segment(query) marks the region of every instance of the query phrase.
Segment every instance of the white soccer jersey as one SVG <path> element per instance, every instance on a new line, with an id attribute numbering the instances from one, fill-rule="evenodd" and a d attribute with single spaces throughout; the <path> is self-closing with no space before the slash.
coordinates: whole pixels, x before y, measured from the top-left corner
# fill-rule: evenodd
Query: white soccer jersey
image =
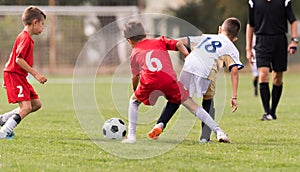
<path id="1" fill-rule="evenodd" d="M 191 53 L 186 57 L 185 62 L 183 67 L 183 71 L 189 72 L 201 77 L 211 79 L 209 80 L 214 80 L 220 68 L 226 66 L 230 69 L 233 66 L 238 66 L 238 69 L 242 69 L 244 67 L 239 58 L 239 52 L 235 46 L 230 39 L 226 36 L 222 34 L 202 34 L 204 35 L 193 37 L 189 37 L 191 44 L 193 48 Z M 197 43 L 197 45 L 193 46 L 194 43 Z"/>

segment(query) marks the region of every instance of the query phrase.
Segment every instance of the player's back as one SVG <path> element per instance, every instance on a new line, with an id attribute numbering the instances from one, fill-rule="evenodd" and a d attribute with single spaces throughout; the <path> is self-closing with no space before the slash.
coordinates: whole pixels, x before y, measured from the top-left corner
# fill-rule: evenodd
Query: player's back
<path id="1" fill-rule="evenodd" d="M 171 60 L 169 55 L 168 50 L 177 50 L 176 45 L 177 41 L 168 39 L 164 37 L 152 39 L 146 39 L 137 43 L 133 49 L 130 59 L 132 72 L 135 75 L 140 75 L 141 80 L 147 80 L 147 82 L 156 82 L 159 80 L 165 79 L 166 77 L 170 77 L 176 80 L 176 74 L 173 68 Z"/>
<path id="2" fill-rule="evenodd" d="M 224 56 L 228 56 L 232 58 L 234 62 L 242 65 L 239 59 L 239 53 L 237 49 L 230 39 L 226 36 L 222 34 L 204 34 L 198 37 L 191 38 L 191 42 L 198 42 L 196 46 L 193 49 L 193 50 L 190 55 L 187 56 L 183 69 L 183 70 L 197 75 L 205 78 L 209 78 L 208 77 L 212 70 L 216 70 L 218 69 L 214 69 L 218 59 L 219 59 Z"/>

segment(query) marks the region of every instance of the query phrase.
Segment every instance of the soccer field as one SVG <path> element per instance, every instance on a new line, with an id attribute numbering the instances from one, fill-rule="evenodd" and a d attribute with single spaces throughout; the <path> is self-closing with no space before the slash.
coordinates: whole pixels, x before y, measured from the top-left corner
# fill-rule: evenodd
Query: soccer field
<path id="1" fill-rule="evenodd" d="M 33 84 L 41 99 L 43 106 L 41 110 L 26 117 L 15 130 L 15 140 L 0 140 L 0 171 L 112 171 L 234 171 L 298 171 L 300 167 L 300 129 L 298 121 L 300 120 L 299 99 L 298 89 L 300 84 L 299 75 L 295 73 L 286 73 L 284 81 L 283 95 L 277 111 L 278 121 L 260 121 L 262 109 L 259 97 L 253 97 L 251 73 L 241 73 L 238 96 L 239 110 L 232 114 L 228 97 L 225 103 L 224 114 L 219 122 L 221 126 L 231 139 L 232 144 L 217 143 L 214 137 L 212 143 L 204 144 L 199 143 L 201 121 L 195 121 L 192 129 L 187 133 L 185 131 L 171 126 L 180 123 L 178 112 L 170 124 L 170 130 L 185 138 L 175 137 L 168 139 L 167 134 L 163 133 L 158 141 L 147 140 L 146 135 L 153 125 L 155 120 L 148 124 L 138 125 L 137 132 L 137 139 L 145 140 L 133 145 L 122 144 L 114 140 L 105 140 L 101 133 L 102 123 L 99 123 L 99 131 L 95 131 L 95 136 L 87 135 L 85 130 L 83 130 L 74 109 L 72 94 L 72 78 L 49 78 L 49 82 L 44 85 Z M 110 82 L 96 82 L 95 88 L 96 100 L 104 118 L 114 117 L 118 114 L 110 93 L 112 86 Z M 1 112 L 8 111 L 16 106 L 7 104 L 5 90 L 0 91 Z M 144 158 L 124 158 L 124 152 L 127 154 L 134 153 L 135 145 Z M 118 99 L 117 104 L 124 104 L 124 107 L 117 108 L 127 109 L 128 96 L 123 99 Z M 227 75 L 227 92 L 230 97 L 230 79 Z M 160 112 L 163 107 L 159 103 L 154 109 Z M 193 116 L 182 110 L 183 115 L 189 117 Z M 157 156 L 149 155 L 157 150 Z M 110 77 L 105 77 L 104 81 L 109 81 Z M 160 114 L 153 114 L 155 119 Z M 145 118 L 140 114 L 141 121 Z M 114 150 L 120 151 L 113 154 Z M 141 110 L 147 111 L 147 107 Z"/>

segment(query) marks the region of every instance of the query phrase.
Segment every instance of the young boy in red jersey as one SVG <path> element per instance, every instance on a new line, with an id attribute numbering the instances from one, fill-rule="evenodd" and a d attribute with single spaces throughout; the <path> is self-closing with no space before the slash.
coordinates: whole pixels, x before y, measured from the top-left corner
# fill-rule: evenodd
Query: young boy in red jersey
<path id="1" fill-rule="evenodd" d="M 164 96 L 170 103 L 182 103 L 187 109 L 210 127 L 216 134 L 219 142 L 230 142 L 230 140 L 218 125 L 203 108 L 199 107 L 189 96 L 188 92 L 181 83 L 177 81 L 177 77 L 172 65 L 168 50 L 179 51 L 185 56 L 187 56 L 188 52 L 183 43 L 176 40 L 168 39 L 163 36 L 155 39 L 147 39 L 144 29 L 141 22 L 133 20 L 125 24 L 124 36 L 127 40 L 133 49 L 131 54 L 130 61 L 132 76 L 132 82 L 134 93 L 130 99 L 129 103 L 128 116 L 129 125 L 128 126 L 128 137 L 121 142 L 126 143 L 136 143 L 136 125 L 138 117 L 138 107 L 142 101 L 145 105 L 154 105 L 156 102 L 159 96 Z"/>
<path id="2" fill-rule="evenodd" d="M 34 42 L 31 37 L 34 35 L 39 35 L 43 31 L 44 23 L 46 18 L 46 14 L 38 8 L 34 6 L 30 6 L 23 11 L 22 19 L 24 26 L 23 30 L 18 36 L 15 42 L 9 59 L 5 66 L 4 71 L 4 86 L 6 90 L 9 103 L 18 103 L 19 107 L 10 112 L 0 116 L 0 122 L 1 126 L 0 133 L 0 138 L 2 139 L 6 138 L 8 139 L 13 137 L 13 130 L 21 121 L 24 118 L 30 113 L 36 111 L 41 108 L 41 102 L 37 94 L 33 88 L 28 82 L 26 78 L 29 73 L 38 81 L 43 84 L 47 81 L 46 77 L 40 74 L 32 68 L 34 60 L 33 54 L 34 48 Z"/>

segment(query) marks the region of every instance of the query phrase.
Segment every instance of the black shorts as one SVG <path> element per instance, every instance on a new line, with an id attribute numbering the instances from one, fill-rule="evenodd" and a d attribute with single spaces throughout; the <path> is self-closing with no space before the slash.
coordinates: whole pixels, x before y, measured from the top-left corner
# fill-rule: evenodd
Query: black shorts
<path id="1" fill-rule="evenodd" d="M 272 71 L 279 72 L 283 72 L 287 70 L 287 46 L 288 48 L 287 42 L 287 38 L 285 34 L 281 34 L 283 35 L 278 35 L 272 36 L 268 35 L 268 36 L 257 35 L 256 40 L 256 44 L 254 48 L 256 52 L 256 59 L 257 67 L 269 67 L 271 72 Z"/>

